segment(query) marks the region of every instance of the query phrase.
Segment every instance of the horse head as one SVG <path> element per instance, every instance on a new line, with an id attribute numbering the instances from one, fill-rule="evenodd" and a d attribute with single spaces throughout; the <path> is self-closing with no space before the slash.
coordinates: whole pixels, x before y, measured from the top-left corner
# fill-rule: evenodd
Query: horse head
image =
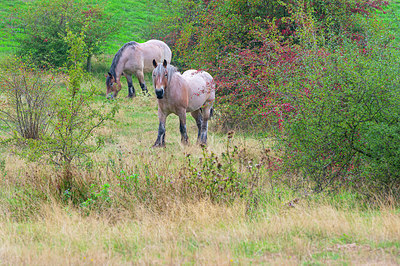
<path id="1" fill-rule="evenodd" d="M 163 99 L 168 83 L 168 75 L 167 62 L 164 58 L 163 64 L 158 65 L 156 61 L 156 60 L 153 59 L 153 64 L 154 68 L 153 73 L 153 84 L 155 89 L 155 93 L 158 99 Z"/>
<path id="2" fill-rule="evenodd" d="M 116 79 L 109 71 L 108 74 L 109 75 L 105 75 L 106 79 L 106 84 L 107 90 L 106 97 L 112 99 L 117 96 L 118 93 L 121 89 L 121 84 L 118 80 L 117 82 Z"/>

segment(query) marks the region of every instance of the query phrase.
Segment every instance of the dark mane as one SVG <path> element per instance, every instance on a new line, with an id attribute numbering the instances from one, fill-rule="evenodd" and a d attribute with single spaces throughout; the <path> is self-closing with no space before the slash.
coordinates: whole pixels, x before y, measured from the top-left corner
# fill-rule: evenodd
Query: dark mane
<path id="1" fill-rule="evenodd" d="M 115 69 L 121 57 L 122 53 L 123 52 L 125 48 L 129 47 L 133 47 L 134 48 L 138 43 L 134 41 L 132 41 L 123 45 L 118 51 L 115 55 L 112 62 L 109 72 L 113 75 L 114 78 L 116 78 L 115 73 Z"/>

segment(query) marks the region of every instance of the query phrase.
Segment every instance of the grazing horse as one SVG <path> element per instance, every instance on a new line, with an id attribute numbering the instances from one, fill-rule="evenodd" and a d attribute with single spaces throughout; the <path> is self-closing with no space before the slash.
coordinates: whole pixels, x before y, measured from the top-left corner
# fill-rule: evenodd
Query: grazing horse
<path id="1" fill-rule="evenodd" d="M 198 135 L 197 142 L 202 145 L 206 145 L 207 139 L 208 120 L 212 112 L 213 103 L 215 99 L 215 84 L 211 75 L 204 71 L 188 70 L 181 75 L 176 68 L 164 60 L 163 64 L 157 64 L 156 60 L 153 60 L 154 69 L 153 72 L 153 84 L 155 89 L 155 93 L 158 99 L 158 108 L 159 126 L 157 139 L 153 147 L 165 147 L 165 127 L 166 119 L 169 114 L 173 113 L 179 116 L 180 126 L 181 140 L 183 144 L 188 144 L 188 137 L 186 129 L 186 112 L 190 112 L 195 119 L 198 129 Z"/>
<path id="2" fill-rule="evenodd" d="M 106 79 L 107 92 L 106 96 L 112 98 L 116 97 L 121 88 L 120 78 L 122 74 L 126 77 L 128 85 L 129 98 L 135 97 L 135 90 L 132 83 L 132 75 L 135 75 L 138 79 L 140 85 L 144 93 L 148 92 L 144 77 L 144 73 L 148 73 L 153 70 L 152 61 L 154 59 L 160 63 L 164 60 L 170 63 L 172 55 L 170 48 L 164 42 L 157 40 L 150 40 L 144 43 L 129 42 L 122 46 L 115 55 Z"/>

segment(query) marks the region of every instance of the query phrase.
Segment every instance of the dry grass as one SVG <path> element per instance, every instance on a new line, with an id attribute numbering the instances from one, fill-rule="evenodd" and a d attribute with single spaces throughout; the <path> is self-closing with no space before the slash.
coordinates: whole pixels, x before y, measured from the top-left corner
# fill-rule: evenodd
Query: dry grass
<path id="1" fill-rule="evenodd" d="M 376 213 L 350 210 L 339 210 L 324 204 L 301 206 L 270 213 L 266 210 L 259 218 L 250 220 L 245 217 L 243 204 L 239 203 L 229 207 L 213 204 L 207 201 L 172 206 L 162 215 L 152 213 L 144 208 L 137 211 L 135 217 L 128 213 L 122 214 L 119 220 L 115 222 L 104 216 L 94 216 L 84 217 L 75 210 L 61 207 L 57 204 L 44 205 L 34 222 L 24 223 L 17 223 L 7 219 L 0 219 L 0 259 L 3 264 L 126 264 L 130 263 L 147 264 L 215 264 L 219 265 L 256 263 L 295 264 L 302 262 L 336 263 L 351 262 L 358 264 L 370 263 L 399 264 L 400 215 L 388 207 Z"/>

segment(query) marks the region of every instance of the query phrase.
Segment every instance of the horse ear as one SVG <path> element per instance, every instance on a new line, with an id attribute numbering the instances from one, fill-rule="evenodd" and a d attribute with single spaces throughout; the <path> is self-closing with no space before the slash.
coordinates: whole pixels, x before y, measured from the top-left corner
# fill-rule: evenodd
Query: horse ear
<path id="1" fill-rule="evenodd" d="M 167 66 L 167 62 L 164 58 L 163 66 L 166 68 Z"/>
<path id="2" fill-rule="evenodd" d="M 155 59 L 153 59 L 153 65 L 155 69 L 157 67 L 157 63 Z"/>

